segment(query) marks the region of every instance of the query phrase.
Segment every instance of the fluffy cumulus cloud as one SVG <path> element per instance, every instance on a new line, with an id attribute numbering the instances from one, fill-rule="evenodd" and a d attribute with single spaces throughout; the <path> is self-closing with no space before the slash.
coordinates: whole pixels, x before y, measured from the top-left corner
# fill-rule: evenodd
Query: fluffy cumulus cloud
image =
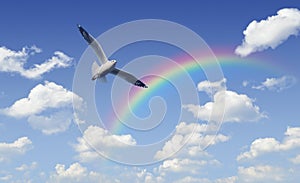
<path id="1" fill-rule="evenodd" d="M 271 47 L 273 49 L 289 38 L 292 35 L 298 35 L 300 28 L 300 10 L 293 8 L 285 8 L 278 11 L 276 15 L 268 17 L 266 20 L 257 21 L 255 20 L 251 22 L 243 33 L 245 37 L 242 44 L 236 48 L 235 53 L 243 57 L 255 52 L 264 50 Z"/>
<path id="2" fill-rule="evenodd" d="M 77 182 L 84 183 L 96 182 L 100 183 L 104 183 L 121 182 L 118 180 L 112 180 L 101 174 L 93 171 L 90 171 L 85 167 L 78 163 L 73 163 L 67 168 L 62 164 L 57 164 L 55 167 L 55 171 L 50 177 L 49 183 Z"/>
<path id="3" fill-rule="evenodd" d="M 24 154 L 31 149 L 32 149 L 32 141 L 27 137 L 23 137 L 19 138 L 12 143 L 2 142 L 0 144 L 0 162 L 8 161 L 13 157 L 18 155 L 22 155 Z"/>
<path id="4" fill-rule="evenodd" d="M 198 87 L 197 85 L 199 91 L 203 91 L 207 93 L 210 96 L 214 95 L 215 93 L 226 89 L 226 80 L 224 77 L 222 80 L 213 82 L 208 81 L 208 80 L 200 82 L 199 84 L 198 82 Z"/>
<path id="5" fill-rule="evenodd" d="M 39 84 L 32 89 L 29 93 L 27 97 L 18 100 L 11 106 L 0 110 L 2 114 L 16 118 L 28 118 L 28 122 L 32 127 L 41 131 L 46 134 L 51 134 L 64 131 L 68 128 L 71 122 L 72 118 L 71 111 L 73 102 L 76 104 L 75 107 L 81 108 L 84 106 L 83 99 L 74 93 L 66 89 L 62 86 L 52 82 L 45 81 L 45 84 Z M 46 111 L 51 109 L 52 113 L 50 116 L 45 116 Z"/>
<path id="6" fill-rule="evenodd" d="M 212 120 L 213 121 L 219 121 L 223 118 L 223 122 L 235 122 L 256 121 L 267 116 L 259 110 L 261 109 L 256 105 L 254 105 L 254 100 L 250 98 L 244 94 L 239 94 L 233 91 L 220 91 L 215 94 L 212 102 L 208 102 L 201 106 L 191 104 L 185 105 L 183 107 L 194 114 L 195 117 L 201 120 L 206 121 Z"/>
<path id="7" fill-rule="evenodd" d="M 120 150 L 129 146 L 130 145 L 136 145 L 136 142 L 134 138 L 130 135 L 118 135 L 110 134 L 110 132 L 100 127 L 96 126 L 90 126 L 83 132 L 83 136 L 78 138 L 77 141 L 78 143 L 74 145 L 74 148 L 77 153 L 78 151 L 78 159 L 83 162 L 89 162 L 101 158 L 101 156 L 94 150 L 96 149 L 100 153 L 109 151 L 116 148 Z"/>
<path id="8" fill-rule="evenodd" d="M 221 122 L 219 121 L 228 122 L 233 122 L 256 121 L 267 116 L 261 112 L 259 107 L 254 104 L 254 100 L 250 98 L 244 94 L 239 94 L 233 91 L 225 90 L 226 79 L 225 78 L 221 80 L 214 82 L 204 81 L 199 83 L 198 86 L 199 91 L 204 91 L 209 95 L 213 94 L 212 102 L 208 102 L 204 105 L 200 105 L 189 104 L 183 105 L 183 109 L 184 108 L 193 113 L 195 117 L 201 120 L 206 121 L 212 121 Z"/>
<path id="9" fill-rule="evenodd" d="M 162 179 L 162 177 L 154 175 L 146 169 L 141 168 L 132 166 L 114 166 L 113 168 L 105 167 L 104 170 L 98 170 L 96 171 L 91 169 L 87 166 L 83 166 L 81 163 L 75 162 L 68 167 L 63 164 L 56 164 L 55 170 L 49 177 L 47 183 L 68 182 L 80 182 L 87 183 L 91 182 L 104 183 L 130 183 L 134 182 L 139 183 L 139 182 L 148 183 L 165 183 L 166 181 Z M 108 172 L 110 173 L 103 173 Z"/>
<path id="10" fill-rule="evenodd" d="M 250 182 L 254 183 L 259 182 L 269 183 L 276 182 L 285 182 L 284 180 L 284 176 L 285 176 L 282 169 L 278 167 L 275 167 L 267 165 L 257 165 L 259 166 L 243 167 L 239 167 L 238 170 L 238 177 L 239 182 Z"/>
<path id="11" fill-rule="evenodd" d="M 239 155 L 237 158 L 238 161 L 248 159 L 252 159 L 257 157 L 263 154 L 274 152 L 287 151 L 295 148 L 300 147 L 300 127 L 288 127 L 285 133 L 285 136 L 281 143 L 280 141 L 279 141 L 274 138 L 260 138 L 253 141 L 250 147 L 250 150 Z"/>
<path id="12" fill-rule="evenodd" d="M 208 161 L 204 160 L 200 160 L 185 158 L 173 158 L 175 159 L 166 160 L 159 166 L 158 170 L 160 174 L 160 175 L 165 176 L 166 173 L 169 172 L 175 172 L 180 173 L 184 172 L 193 174 L 197 174 L 201 168 L 209 164 L 212 165 L 217 165 L 220 163 L 214 160 Z"/>
<path id="13" fill-rule="evenodd" d="M 161 183 L 165 182 L 163 178 L 160 176 L 155 176 L 151 173 L 146 170 L 147 169 L 143 169 L 134 174 L 134 177 L 137 177 L 138 180 L 136 182 L 152 183 Z"/>
<path id="14" fill-rule="evenodd" d="M 18 73 L 22 76 L 27 78 L 32 79 L 40 78 L 43 74 L 48 72 L 55 68 L 62 68 L 69 67 L 71 64 L 73 59 L 62 52 L 58 51 L 54 52 L 53 56 L 42 63 L 40 64 L 34 64 L 34 66 L 29 68 L 30 69 L 26 69 L 25 66 L 29 58 L 37 53 L 39 53 L 43 50 L 40 49 L 35 46 L 31 46 L 33 47 L 25 47 L 18 51 L 11 50 L 5 47 L 0 47 L 0 72 Z"/>
<path id="15" fill-rule="evenodd" d="M 292 76 L 281 76 L 283 77 L 275 78 L 268 78 L 263 82 L 259 85 L 255 86 L 252 86 L 253 89 L 264 90 L 276 91 L 278 92 L 289 88 L 293 86 L 296 82 L 296 78 Z"/>
<path id="16" fill-rule="evenodd" d="M 182 122 L 176 126 L 176 130 L 174 134 L 165 144 L 162 149 L 155 154 L 155 159 L 162 159 L 170 157 L 178 152 L 180 153 L 175 155 L 179 156 L 188 157 L 207 156 L 203 149 L 210 145 L 215 145 L 215 144 L 229 140 L 229 137 L 224 135 L 215 133 L 216 128 L 210 126 L 205 124 L 201 124 L 195 123 L 188 124 L 184 122 Z"/>

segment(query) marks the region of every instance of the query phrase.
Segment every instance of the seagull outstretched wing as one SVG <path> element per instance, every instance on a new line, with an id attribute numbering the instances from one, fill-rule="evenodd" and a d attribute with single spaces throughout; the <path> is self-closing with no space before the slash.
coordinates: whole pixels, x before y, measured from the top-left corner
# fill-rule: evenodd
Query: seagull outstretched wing
<path id="1" fill-rule="evenodd" d="M 82 26 L 78 25 L 79 30 L 82 35 L 87 42 L 91 45 L 93 49 L 101 63 L 102 64 L 106 63 L 108 60 L 101 46 L 94 37 L 89 34 Z"/>
<path id="2" fill-rule="evenodd" d="M 122 78 L 128 82 L 140 87 L 147 88 L 149 87 L 141 81 L 131 74 L 116 68 L 109 73 L 111 73 Z"/>

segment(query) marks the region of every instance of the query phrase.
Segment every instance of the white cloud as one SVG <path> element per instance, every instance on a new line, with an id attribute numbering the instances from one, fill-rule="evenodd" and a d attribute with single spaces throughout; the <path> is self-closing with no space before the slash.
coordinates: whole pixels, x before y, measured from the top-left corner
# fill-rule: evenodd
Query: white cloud
<path id="1" fill-rule="evenodd" d="M 282 142 L 280 142 L 273 138 L 260 138 L 253 141 L 248 152 L 245 152 L 239 155 L 237 158 L 238 161 L 246 159 L 252 159 L 264 154 L 273 152 L 286 151 L 299 147 L 300 147 L 300 127 L 296 127 L 292 128 L 293 127 L 288 127 L 286 133 L 285 131 L 285 136 Z"/>
<path id="2" fill-rule="evenodd" d="M 199 160 L 186 158 L 180 159 L 182 158 L 173 158 L 175 159 L 166 160 L 160 165 L 158 169 L 159 173 L 163 176 L 168 172 L 182 173 L 184 172 L 194 174 L 198 174 L 200 169 L 207 165 L 217 165 L 220 163 L 214 160 L 207 161 L 205 160 Z"/>
<path id="3" fill-rule="evenodd" d="M 242 44 L 236 48 L 235 53 L 243 57 L 247 56 L 252 53 L 264 50 L 270 47 L 274 49 L 286 40 L 292 35 L 298 35 L 300 28 L 300 10 L 293 8 L 285 8 L 278 11 L 276 15 L 268 17 L 266 20 L 262 20 L 258 22 L 255 20 L 251 22 L 243 33 L 245 37 Z"/>
<path id="4" fill-rule="evenodd" d="M 33 115 L 29 116 L 28 121 L 28 123 L 33 127 L 31 128 L 39 130 L 43 133 L 47 135 L 53 134 L 66 131 L 69 127 L 72 121 L 72 118 L 69 116 L 72 116 L 72 113 L 69 111 L 60 111 L 48 116 L 43 116 Z"/>
<path id="5" fill-rule="evenodd" d="M 25 164 L 23 164 L 20 166 L 15 168 L 15 170 L 20 171 L 26 171 L 35 169 L 37 166 L 37 162 L 33 162 L 29 165 Z"/>
<path id="6" fill-rule="evenodd" d="M 294 158 L 290 159 L 291 162 L 295 164 L 300 164 L 300 154 L 298 155 Z"/>
<path id="7" fill-rule="evenodd" d="M 0 162 L 7 161 L 8 161 L 14 156 L 18 155 L 22 155 L 24 154 L 31 149 L 32 149 L 32 141 L 27 137 L 23 137 L 19 138 L 15 141 L 11 143 L 8 143 L 4 142 L 0 143 Z"/>
<path id="8" fill-rule="evenodd" d="M 214 183 L 210 180 L 205 178 L 196 178 L 191 176 L 187 176 L 183 178 L 178 180 L 174 181 L 174 183 Z"/>
<path id="9" fill-rule="evenodd" d="M 201 120 L 207 121 L 211 120 L 213 121 L 217 121 L 220 119 L 220 115 L 224 114 L 223 118 L 223 122 L 237 122 L 252 121 L 256 121 L 262 118 L 265 118 L 266 116 L 264 113 L 260 112 L 260 108 L 252 103 L 255 101 L 244 94 L 239 94 L 233 91 L 220 91 L 215 94 L 212 102 L 208 102 L 202 106 L 195 105 L 191 104 L 185 105 L 183 107 L 194 114 L 195 117 Z"/>
<path id="10" fill-rule="evenodd" d="M 6 174 L 8 175 L 1 176 L 0 179 L 2 181 L 8 182 L 8 181 L 12 179 L 14 177 L 10 174 Z"/>
<path id="11" fill-rule="evenodd" d="M 95 182 L 102 183 L 106 183 L 117 182 L 115 181 L 109 180 L 107 177 L 99 173 L 92 171 L 87 171 L 89 170 L 85 167 L 84 167 L 78 163 L 73 163 L 66 169 L 65 165 L 61 164 L 57 164 L 55 167 L 55 173 L 53 173 L 50 177 L 49 183 L 54 182 L 52 183 L 67 182 L 75 182 L 85 183 Z"/>
<path id="12" fill-rule="evenodd" d="M 194 171 L 193 168 L 202 166 L 206 164 L 206 161 L 203 161 L 199 160 L 199 161 L 188 159 L 181 159 L 176 158 L 169 160 L 165 160 L 162 165 L 159 166 L 159 172 L 171 171 L 176 172 L 190 172 Z M 193 167 L 191 170 L 190 167 Z"/>
<path id="13" fill-rule="evenodd" d="M 33 88 L 30 92 L 27 97 L 18 100 L 11 106 L 0 110 L 2 114 L 16 118 L 27 118 L 30 125 L 35 129 L 41 130 L 45 134 L 51 134 L 66 131 L 71 123 L 72 117 L 72 107 L 73 102 L 76 104 L 75 107 L 82 108 L 84 105 L 83 99 L 74 93 L 66 89 L 62 86 L 52 82 L 45 81 L 45 84 L 39 84 Z M 46 114 L 48 110 L 52 111 L 50 115 Z M 55 112 L 56 109 L 59 112 Z"/>
<path id="14" fill-rule="evenodd" d="M 211 128 L 211 126 L 205 124 L 201 124 L 195 123 L 188 124 L 184 122 L 182 122 L 176 126 L 176 130 L 174 134 L 169 141 L 166 142 L 162 149 L 155 154 L 155 159 L 164 159 L 170 157 L 179 151 L 182 156 L 194 157 L 199 156 L 207 156 L 203 149 L 210 145 L 214 145 L 218 143 L 227 141 L 230 138 L 221 134 L 215 134 L 216 128 Z"/>
<path id="15" fill-rule="evenodd" d="M 219 81 L 213 82 L 208 81 L 208 80 L 200 82 L 199 84 L 198 82 L 198 87 L 197 85 L 199 91 L 203 91 L 207 93 L 210 96 L 214 95 L 217 92 L 224 90 L 226 90 L 226 80 L 224 77 L 223 79 Z"/>
<path id="16" fill-rule="evenodd" d="M 284 174 L 282 169 L 278 167 L 275 167 L 267 165 L 261 165 L 257 166 L 253 166 L 245 168 L 246 167 L 239 167 L 238 169 L 238 173 L 239 181 L 242 182 L 265 182 L 263 183 L 272 182 L 284 182 Z"/>
<path id="17" fill-rule="evenodd" d="M 116 135 L 110 134 L 110 132 L 106 130 L 96 126 L 89 126 L 83 133 L 82 137 L 77 138 L 78 143 L 74 145 L 74 147 L 75 151 L 79 153 L 78 157 L 77 157 L 80 161 L 85 162 L 93 161 L 93 160 L 101 158 L 101 156 L 93 149 L 96 149 L 102 152 L 106 152 L 110 150 L 112 149 L 110 148 L 121 148 L 120 150 L 129 146 L 130 145 L 136 145 L 136 143 L 135 139 L 133 139 L 131 135 Z"/>
<path id="18" fill-rule="evenodd" d="M 139 179 L 135 182 L 153 183 L 157 183 L 164 182 L 163 178 L 160 176 L 155 176 L 151 173 L 149 172 L 145 169 L 144 169 L 138 172 L 134 175 L 133 176 L 138 178 Z M 132 176 L 128 176 L 133 178 L 130 179 L 132 179 L 131 182 L 134 182 L 132 181 L 134 178 Z"/>
<path id="19" fill-rule="evenodd" d="M 238 177 L 236 176 L 229 177 L 225 178 L 215 179 L 217 180 L 212 180 L 205 178 L 198 178 L 191 176 L 187 176 L 174 182 L 175 183 L 236 183 L 238 179 Z"/>
<path id="20" fill-rule="evenodd" d="M 247 87 L 249 85 L 249 81 L 243 81 L 242 83 L 243 87 Z"/>
<path id="21" fill-rule="evenodd" d="M 18 73 L 22 76 L 27 78 L 32 79 L 40 78 L 43 74 L 48 72 L 54 69 L 55 68 L 63 68 L 68 67 L 70 66 L 73 59 L 62 52 L 58 51 L 54 52 L 54 55 L 43 63 L 41 64 L 34 64 L 34 67 L 30 67 L 30 69 L 25 69 L 24 66 L 27 62 L 30 56 L 37 54 L 35 53 L 39 53 L 43 50 L 40 49 L 35 46 L 31 46 L 33 47 L 24 47 L 21 51 L 17 51 L 11 50 L 5 47 L 0 47 L 0 72 Z"/>
<path id="22" fill-rule="evenodd" d="M 38 114 L 50 108 L 72 107 L 72 99 L 82 101 L 82 99 L 78 96 L 72 92 L 53 82 L 44 81 L 46 82 L 43 84 L 39 84 L 32 89 L 29 94 L 28 97 L 17 100 L 13 105 L 7 108 L 0 110 L 3 114 L 17 118 L 26 117 L 33 115 Z"/>
<path id="23" fill-rule="evenodd" d="M 268 78 L 263 82 L 260 85 L 256 86 L 252 86 L 252 88 L 260 90 L 267 90 L 276 91 L 278 92 L 291 87 L 296 83 L 296 78 L 291 76 L 283 76 L 279 78 Z"/>
<path id="24" fill-rule="evenodd" d="M 238 177 L 236 176 L 232 176 L 230 177 L 222 178 L 215 180 L 215 183 L 236 183 L 238 181 Z"/>

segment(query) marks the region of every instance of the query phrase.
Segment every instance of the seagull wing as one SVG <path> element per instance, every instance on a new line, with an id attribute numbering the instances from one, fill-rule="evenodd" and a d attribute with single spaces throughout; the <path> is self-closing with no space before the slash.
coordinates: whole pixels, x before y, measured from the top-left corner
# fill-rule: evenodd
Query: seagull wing
<path id="1" fill-rule="evenodd" d="M 149 87 L 141 81 L 131 74 L 116 68 L 113 68 L 115 69 L 111 71 L 111 73 L 122 78 L 128 82 L 140 87 L 147 88 Z"/>
<path id="2" fill-rule="evenodd" d="M 82 26 L 78 25 L 79 30 L 82 35 L 87 42 L 91 45 L 97 56 L 101 63 L 102 64 L 106 63 L 107 62 L 107 58 L 101 46 L 94 37 L 89 34 Z"/>
<path id="3" fill-rule="evenodd" d="M 98 62 L 94 61 L 92 67 L 92 76 L 96 75 L 100 67 L 97 63 Z"/>

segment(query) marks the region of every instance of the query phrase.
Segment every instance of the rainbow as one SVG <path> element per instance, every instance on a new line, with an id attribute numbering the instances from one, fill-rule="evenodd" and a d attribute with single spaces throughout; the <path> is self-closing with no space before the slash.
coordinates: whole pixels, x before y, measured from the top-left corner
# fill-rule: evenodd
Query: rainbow
<path id="1" fill-rule="evenodd" d="M 222 67 L 237 65 L 241 66 L 250 67 L 268 68 L 271 64 L 267 60 L 255 58 L 242 58 L 235 55 L 231 51 L 225 50 L 220 50 L 214 53 L 216 57 L 213 57 L 211 53 L 199 55 L 196 61 L 190 57 L 184 56 L 178 56 L 172 59 L 181 67 L 168 66 L 166 65 L 161 67 L 159 71 L 160 75 L 166 77 L 164 78 L 173 79 L 182 76 L 182 74 L 197 72 L 201 71 L 204 67 L 214 67 L 216 63 L 216 59 L 217 57 L 217 63 Z M 149 76 L 142 79 L 150 87 L 146 89 L 136 88 L 137 87 L 132 88 L 129 94 L 129 104 L 127 104 L 127 101 L 119 105 L 120 109 L 116 110 L 119 111 L 118 115 L 112 114 L 110 116 L 109 123 L 104 126 L 112 133 L 115 134 L 122 132 L 123 125 L 117 116 L 124 120 L 128 119 L 128 115 L 131 113 L 131 109 L 134 109 L 147 98 L 159 87 L 167 82 L 166 80 L 159 77 L 153 77 Z"/>

